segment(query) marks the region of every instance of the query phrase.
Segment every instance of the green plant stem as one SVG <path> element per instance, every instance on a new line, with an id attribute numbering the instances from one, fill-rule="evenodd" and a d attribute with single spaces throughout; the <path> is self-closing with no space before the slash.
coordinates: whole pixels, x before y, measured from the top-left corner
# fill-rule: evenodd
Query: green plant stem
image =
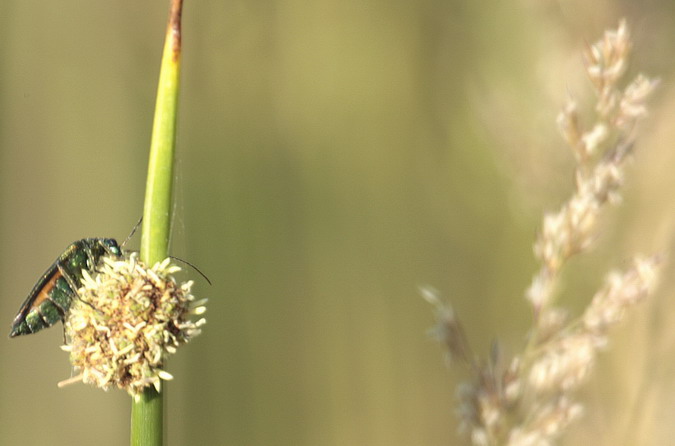
<path id="1" fill-rule="evenodd" d="M 140 257 L 148 266 L 167 258 L 171 220 L 172 191 L 176 120 L 180 73 L 181 39 L 181 17 L 183 0 L 171 0 L 170 13 L 161 65 L 151 142 L 143 217 Z M 131 415 L 131 446 L 161 446 L 163 442 L 163 400 L 162 393 L 149 386 L 139 398 L 133 400 Z"/>
<path id="2" fill-rule="evenodd" d="M 139 400 L 133 400 L 132 406 L 131 433 L 131 445 L 136 446 L 161 446 L 163 442 L 163 397 L 162 393 L 156 391 L 153 387 L 149 387 L 144 391 Z"/>

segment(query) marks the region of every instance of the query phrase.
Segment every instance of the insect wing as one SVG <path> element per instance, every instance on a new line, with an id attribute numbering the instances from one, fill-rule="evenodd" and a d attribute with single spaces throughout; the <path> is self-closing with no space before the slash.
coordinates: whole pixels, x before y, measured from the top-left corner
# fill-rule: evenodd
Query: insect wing
<path id="1" fill-rule="evenodd" d="M 73 292 L 59 269 L 57 261 L 48 269 L 36 284 L 21 307 L 13 322 L 10 337 L 34 333 L 44 328 L 50 327 L 62 319 L 69 308 Z"/>

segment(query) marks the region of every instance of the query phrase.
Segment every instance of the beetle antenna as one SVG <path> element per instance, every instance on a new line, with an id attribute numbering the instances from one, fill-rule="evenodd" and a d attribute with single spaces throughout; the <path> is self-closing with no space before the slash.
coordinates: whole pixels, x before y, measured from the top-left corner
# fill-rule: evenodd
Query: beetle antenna
<path id="1" fill-rule="evenodd" d="M 121 247 L 124 247 L 129 240 L 130 240 L 137 230 L 142 222 L 143 218 L 142 215 L 141 217 L 138 221 L 133 228 L 130 233 L 121 245 Z"/>
<path id="2" fill-rule="evenodd" d="M 194 265 L 187 261 L 174 256 L 169 255 L 168 257 L 172 259 L 176 260 L 189 266 L 199 273 L 207 282 L 208 284 L 212 286 L 212 283 L 206 275 Z"/>

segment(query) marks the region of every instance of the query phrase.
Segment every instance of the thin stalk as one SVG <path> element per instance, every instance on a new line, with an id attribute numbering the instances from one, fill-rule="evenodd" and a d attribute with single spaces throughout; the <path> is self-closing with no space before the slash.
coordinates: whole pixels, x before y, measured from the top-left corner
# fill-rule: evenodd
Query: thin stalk
<path id="1" fill-rule="evenodd" d="M 172 0 L 161 65 L 152 134 L 144 206 L 140 256 L 147 265 L 152 265 L 165 259 L 168 255 L 169 234 L 170 236 L 173 172 L 177 102 L 179 89 L 181 45 L 181 17 L 183 0 Z M 133 399 L 131 415 L 131 446 L 161 446 L 163 442 L 163 394 L 150 387 L 141 396 L 138 400 Z"/>

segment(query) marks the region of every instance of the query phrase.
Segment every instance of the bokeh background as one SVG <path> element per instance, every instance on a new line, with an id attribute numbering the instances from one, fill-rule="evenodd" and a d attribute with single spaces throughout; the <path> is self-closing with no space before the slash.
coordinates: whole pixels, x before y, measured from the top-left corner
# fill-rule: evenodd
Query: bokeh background
<path id="1" fill-rule="evenodd" d="M 544 210 L 557 208 L 571 188 L 573 162 L 556 130 L 555 118 L 568 93 L 588 98 L 580 50 L 625 15 L 635 35 L 634 73 L 641 70 L 663 79 L 648 121 L 644 123 L 623 206 L 608 213 L 595 251 L 567 269 L 563 303 L 573 310 L 583 307 L 610 267 L 623 265 L 633 251 L 673 253 L 675 170 L 675 7 L 672 1 L 548 0 L 477 1 L 439 0 L 200 0 L 186 0 L 184 19 L 184 63 L 177 154 L 173 254 L 198 266 L 214 281 L 211 288 L 192 271 L 197 295 L 210 298 L 205 332 L 167 365 L 175 379 L 167 388 L 166 419 L 168 445 L 456 445 L 455 387 L 462 374 L 443 363 L 441 348 L 426 334 L 433 321 L 431 309 L 418 292 L 419 285 L 432 285 L 454 304 L 477 351 L 484 352 L 495 337 L 511 352 L 521 347 L 530 319 L 522 294 L 536 266 L 530 249 Z M 92 235 L 124 239 L 141 214 L 152 112 L 168 1 L 3 0 L 0 4 L 0 317 L 7 328 L 34 282 L 71 241 Z M 582 394 L 588 413 L 566 436 L 564 444 L 669 444 L 675 433 L 675 309 L 672 264 L 668 264 L 659 292 L 614 333 L 614 340 Z M 58 390 L 56 383 L 71 376 L 67 355 L 59 349 L 63 335 L 59 326 L 32 336 L 0 341 L 0 444 L 119 445 L 128 442 L 130 400 L 122 391 L 102 392 L 80 384 Z"/>

